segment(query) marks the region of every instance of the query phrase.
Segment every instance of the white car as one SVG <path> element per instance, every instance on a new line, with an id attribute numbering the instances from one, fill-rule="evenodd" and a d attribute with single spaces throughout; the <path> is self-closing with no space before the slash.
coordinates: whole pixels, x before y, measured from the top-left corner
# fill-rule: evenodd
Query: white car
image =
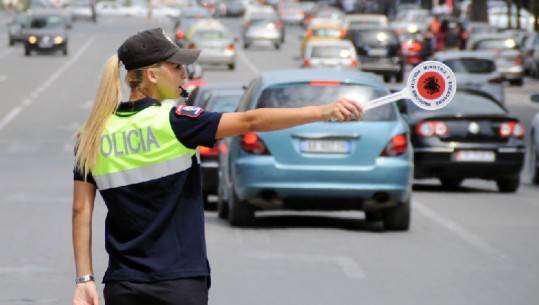
<path id="1" fill-rule="evenodd" d="M 433 60 L 441 62 L 447 65 L 455 74 L 458 88 L 467 88 L 480 90 L 486 92 L 504 105 L 505 97 L 503 81 L 503 76 L 497 70 L 495 61 L 490 56 L 490 52 L 474 51 L 444 51 L 442 52 L 436 52 L 433 56 Z"/>
<path id="2" fill-rule="evenodd" d="M 334 40 L 329 41 L 311 41 L 306 44 L 303 59 L 302 67 L 307 68 L 326 68 L 349 69 L 359 69 L 359 60 L 354 45 L 348 40 Z"/>

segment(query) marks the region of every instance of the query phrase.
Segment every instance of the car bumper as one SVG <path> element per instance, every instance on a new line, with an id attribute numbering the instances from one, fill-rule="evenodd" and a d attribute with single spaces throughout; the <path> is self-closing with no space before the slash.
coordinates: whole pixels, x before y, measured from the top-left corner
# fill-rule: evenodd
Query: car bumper
<path id="1" fill-rule="evenodd" d="M 33 44 L 25 43 L 25 48 L 32 51 L 47 52 L 51 52 L 55 51 L 64 50 L 66 47 L 66 43 L 58 44 L 47 45 Z"/>
<path id="2" fill-rule="evenodd" d="M 406 200 L 410 197 L 413 172 L 413 162 L 406 157 L 396 158 L 378 158 L 375 165 L 369 166 L 345 166 L 322 168 L 318 166 L 303 166 L 275 165 L 273 158 L 266 158 L 262 160 L 247 159 L 238 161 L 235 165 L 234 183 L 237 196 L 241 199 L 263 208 L 280 208 L 285 207 L 299 209 L 315 207 L 319 209 L 337 210 L 342 209 L 372 209 L 392 206 L 397 202 Z M 381 195 L 386 196 L 387 200 L 375 200 Z"/>
<path id="3" fill-rule="evenodd" d="M 461 179 L 472 178 L 491 180 L 504 177 L 519 175 L 523 167 L 525 158 L 525 148 L 519 147 L 513 148 L 500 148 L 492 150 L 495 154 L 495 161 L 491 162 L 471 161 L 455 161 L 455 151 L 437 151 L 433 149 L 416 149 L 414 155 L 415 170 L 413 175 L 417 178 L 457 178 Z"/>
<path id="4" fill-rule="evenodd" d="M 374 59 L 376 60 L 370 59 L 364 59 L 363 57 L 360 61 L 361 70 L 369 72 L 385 72 L 396 73 L 402 71 L 404 68 L 403 61 L 399 59 L 388 58 Z"/>
<path id="5" fill-rule="evenodd" d="M 201 170 L 201 174 L 202 190 L 205 193 L 217 194 L 218 178 L 218 171 L 219 165 L 217 161 L 209 161 L 205 162 L 201 162 L 200 166 Z"/>

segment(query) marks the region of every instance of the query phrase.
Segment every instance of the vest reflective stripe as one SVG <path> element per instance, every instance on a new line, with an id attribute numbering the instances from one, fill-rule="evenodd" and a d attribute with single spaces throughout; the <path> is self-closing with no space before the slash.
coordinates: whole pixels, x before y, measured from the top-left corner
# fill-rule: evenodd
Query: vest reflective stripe
<path id="1" fill-rule="evenodd" d="M 98 176 L 94 178 L 99 189 L 104 190 L 111 188 L 115 188 L 157 179 L 189 169 L 192 165 L 192 159 L 191 155 L 182 155 L 180 157 L 156 164 L 132 169 L 124 171 Z"/>
<path id="2" fill-rule="evenodd" d="M 100 190 L 119 187 L 148 181 L 160 178 L 189 169 L 192 165 L 192 158 L 198 150 L 185 147 L 176 137 L 171 127 L 169 117 L 172 105 L 165 105 L 158 106 L 151 106 L 130 116 L 112 115 L 109 119 L 103 135 L 99 153 L 97 158 L 96 167 L 91 171 L 97 185 Z"/>

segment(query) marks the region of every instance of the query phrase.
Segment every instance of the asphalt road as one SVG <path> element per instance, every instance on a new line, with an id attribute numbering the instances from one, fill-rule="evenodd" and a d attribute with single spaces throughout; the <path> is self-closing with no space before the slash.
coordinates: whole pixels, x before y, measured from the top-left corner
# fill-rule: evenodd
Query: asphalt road
<path id="1" fill-rule="evenodd" d="M 523 171 L 521 189 L 515 194 L 498 194 L 494 182 L 466 181 L 462 189 L 452 192 L 442 190 L 437 181 L 417 181 L 414 186 L 412 224 L 410 231 L 399 233 L 382 231 L 379 225 L 365 223 L 360 212 L 318 213 L 262 213 L 255 228 L 231 228 L 213 212 L 206 212 L 208 249 L 213 273 L 213 285 L 210 291 L 210 305 L 378 304 L 382 305 L 463 304 L 483 305 L 537 304 L 539 299 L 539 244 L 537 236 L 539 229 L 539 187 L 530 184 L 529 175 Z M 146 28 L 161 26 L 172 35 L 172 22 L 165 20 L 148 23 L 145 19 L 118 19 L 102 18 L 97 25 L 84 22 L 76 23 L 70 34 L 69 56 L 56 55 L 24 57 L 22 46 L 8 47 L 5 24 L 0 24 L 0 304 L 70 304 L 74 287 L 74 267 L 71 243 L 71 206 L 74 133 L 86 117 L 97 87 L 101 69 L 105 61 L 127 36 Z M 260 71 L 298 67 L 300 27 L 292 27 L 287 30 L 286 42 L 281 50 L 261 47 L 244 50 L 240 48 L 237 69 L 231 72 L 220 68 L 205 71 L 207 81 L 237 80 L 247 82 Z M 539 106 L 528 101 L 530 94 L 538 90 L 539 81 L 527 79 L 521 88 L 507 88 L 507 105 L 528 125 Z M 107 262 L 103 241 L 104 206 L 99 200 L 94 217 L 94 267 L 97 278 L 102 278 Z M 240 19 L 226 19 L 226 23 L 239 35 Z M 403 84 L 390 84 L 399 89 Z"/>

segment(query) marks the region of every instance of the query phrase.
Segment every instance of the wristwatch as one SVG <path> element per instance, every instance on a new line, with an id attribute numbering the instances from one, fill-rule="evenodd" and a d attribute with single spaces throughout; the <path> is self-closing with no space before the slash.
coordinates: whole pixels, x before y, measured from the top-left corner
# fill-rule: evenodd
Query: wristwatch
<path id="1" fill-rule="evenodd" d="M 83 275 L 83 276 L 76 278 L 76 284 L 80 283 L 84 283 L 92 281 L 94 281 L 94 276 L 92 275 Z"/>

